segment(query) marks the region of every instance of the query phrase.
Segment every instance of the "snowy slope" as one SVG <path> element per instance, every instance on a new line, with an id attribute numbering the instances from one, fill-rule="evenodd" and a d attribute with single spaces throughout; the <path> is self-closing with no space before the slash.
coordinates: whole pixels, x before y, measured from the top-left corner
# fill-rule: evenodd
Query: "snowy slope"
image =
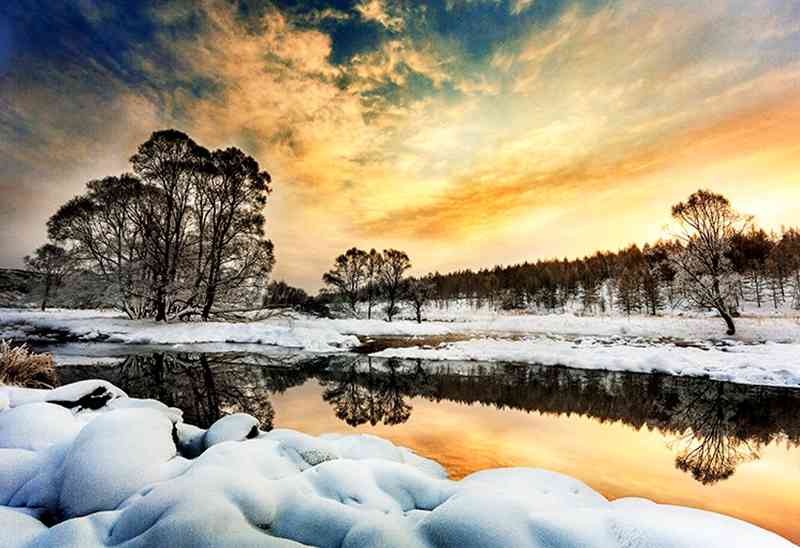
<path id="1" fill-rule="evenodd" d="M 626 548 L 739 547 L 790 547 L 790 542 L 750 524 L 718 514 L 635 499 L 608 501 L 580 481 L 544 470 L 519 468 L 482 471 L 458 481 L 449 481 L 439 465 L 374 436 L 311 436 L 288 430 L 259 432 L 252 417 L 237 415 L 224 418 L 206 432 L 182 423 L 176 411 L 149 400 L 133 400 L 105 382 L 89 381 L 60 388 L 60 393 L 0 387 L 0 398 L 6 408 L 0 412 L 0 545 L 10 548 L 59 547 L 229 546 L 418 547 Z M 102 393 L 108 398 L 99 409 L 70 411 L 52 401 L 77 401 L 91 393 Z M 60 516 L 58 524 L 48 528 L 40 518 Z"/>

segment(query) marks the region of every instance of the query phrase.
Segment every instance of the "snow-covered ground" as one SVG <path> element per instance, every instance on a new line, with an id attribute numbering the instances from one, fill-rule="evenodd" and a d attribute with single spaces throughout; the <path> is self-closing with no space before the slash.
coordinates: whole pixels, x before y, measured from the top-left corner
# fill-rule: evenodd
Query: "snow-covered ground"
<path id="1" fill-rule="evenodd" d="M 48 333 L 62 333 L 76 340 L 131 344 L 158 344 L 167 345 L 197 343 L 227 343 L 271 345 L 320 352 L 336 352 L 356 345 L 360 342 L 356 337 L 344 335 L 326 323 L 285 318 L 239 323 L 213 322 L 177 322 L 167 323 L 144 320 L 130 320 L 121 313 L 111 311 L 55 310 L 43 312 L 23 309 L 0 309 L 0 338 L 32 339 L 46 337 Z"/>
<path id="2" fill-rule="evenodd" d="M 585 338 L 577 340 L 553 337 L 538 337 L 517 340 L 486 338 L 453 342 L 430 347 L 389 348 L 371 355 L 386 358 L 408 358 L 433 360 L 526 362 L 547 365 L 561 365 L 574 368 L 697 376 L 707 376 L 712 379 L 748 384 L 791 387 L 800 385 L 800 344 L 767 343 L 755 345 L 737 344 L 703 347 L 682 347 L 671 344 L 616 342 L 600 338 Z"/>
<path id="3" fill-rule="evenodd" d="M 377 356 L 452 360 L 509 361 L 601 369 L 667 373 L 679 375 L 706 375 L 716 379 L 752 384 L 800 387 L 800 317 L 744 317 L 737 320 L 737 335 L 730 337 L 724 336 L 724 323 L 718 318 L 704 315 L 646 316 L 602 316 L 498 314 L 488 316 L 484 308 L 474 315 L 464 310 L 465 319 L 458 321 L 427 321 L 420 324 L 406 320 L 391 322 L 375 319 L 317 319 L 294 315 L 246 323 L 162 323 L 126 319 L 120 314 L 86 311 L 47 311 L 0 309 L 0 338 L 30 339 L 55 331 L 83 341 L 104 341 L 109 343 L 170 345 L 211 344 L 273 345 L 313 352 L 338 352 L 354 348 L 367 339 L 379 337 L 404 337 L 403 348 L 391 348 L 377 352 Z M 430 341 L 430 337 L 450 339 Z"/>
<path id="4" fill-rule="evenodd" d="M 789 547 L 793 544 L 758 527 L 718 514 L 631 498 L 609 501 L 578 480 L 545 470 L 520 468 L 486 470 L 452 482 L 438 464 L 374 436 L 333 434 L 314 437 L 290 430 L 259 431 L 256 419 L 244 414 L 225 416 L 205 431 L 182 422 L 180 412 L 152 400 L 131 399 L 104 381 L 85 381 L 50 391 L 0 387 L 0 545 L 10 548 L 59 547 L 229 546 L 416 547 L 628 548 L 737 547 Z"/>
<path id="5" fill-rule="evenodd" d="M 314 320 L 313 324 L 328 326 L 341 333 L 365 336 L 434 336 L 457 335 L 519 335 L 542 334 L 615 337 L 620 336 L 659 338 L 668 337 L 690 340 L 726 339 L 744 342 L 800 342 L 800 317 L 737 318 L 737 334 L 733 337 L 726 337 L 724 322 L 719 318 L 699 315 L 695 316 L 577 316 L 569 313 L 546 315 L 499 315 L 490 318 L 482 316 L 456 321 L 427 321 L 420 324 L 407 320 L 388 322 L 381 320 L 350 319 Z"/>

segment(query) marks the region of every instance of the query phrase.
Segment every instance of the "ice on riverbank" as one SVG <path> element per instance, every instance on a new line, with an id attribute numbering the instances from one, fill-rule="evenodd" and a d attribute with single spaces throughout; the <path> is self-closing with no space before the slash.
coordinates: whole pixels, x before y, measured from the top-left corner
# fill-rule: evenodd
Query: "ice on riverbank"
<path id="1" fill-rule="evenodd" d="M 284 317 L 246 323 L 161 323 L 129 320 L 107 312 L 73 311 L 44 312 L 0 309 L 0 337 L 28 339 L 55 332 L 68 339 L 124 344 L 185 346 L 196 344 L 229 344 L 267 347 L 271 346 L 325 353 L 347 351 L 370 337 L 403 337 L 409 339 L 431 337 L 470 338 L 433 347 L 391 348 L 373 355 L 440 360 L 509 361 L 583 368 L 709 376 L 715 379 L 742 383 L 781 386 L 800 386 L 800 324 L 796 318 L 742 318 L 738 320 L 739 331 L 735 337 L 725 337 L 720 319 L 705 317 L 581 317 L 568 314 L 543 316 L 509 315 L 455 322 L 423 322 L 368 320 L 336 320 L 301 317 Z M 82 361 L 66 356 L 65 363 L 91 363 Z"/>
<path id="2" fill-rule="evenodd" d="M 0 413 L 0 544 L 9 547 L 201 546 L 450 547 L 510 546 L 535 548 L 690 547 L 698 546 L 787 547 L 793 544 L 771 533 L 738 520 L 712 513 L 628 498 L 610 502 L 578 480 L 543 470 L 517 468 L 482 471 L 455 482 L 447 479 L 440 465 L 374 436 L 351 435 L 310 436 L 289 430 L 253 431 L 256 420 L 243 414 L 226 417 L 206 432 L 182 423 L 178 412 L 151 400 L 133 400 L 99 380 L 59 388 L 57 393 L 0 387 L 0 393 L 10 405 Z M 99 391 L 111 395 L 97 410 L 71 404 Z M 58 522 L 47 528 L 42 521 Z"/>

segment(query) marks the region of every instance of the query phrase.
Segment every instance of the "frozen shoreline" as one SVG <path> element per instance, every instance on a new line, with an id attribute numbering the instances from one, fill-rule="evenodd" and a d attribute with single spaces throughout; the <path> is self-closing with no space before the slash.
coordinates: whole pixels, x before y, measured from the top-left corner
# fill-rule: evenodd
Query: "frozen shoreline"
<path id="1" fill-rule="evenodd" d="M 615 344 L 602 339 L 582 339 L 579 343 L 565 339 L 535 339 L 507 340 L 486 338 L 448 343 L 431 348 L 418 347 L 390 348 L 370 355 L 377 357 L 434 360 L 514 362 L 564 366 L 574 368 L 708 377 L 715 380 L 757 385 L 784 387 L 800 387 L 800 344 L 765 343 L 752 345 L 742 344 L 703 348 L 668 345 L 654 345 L 634 346 L 627 344 Z"/>
<path id="2" fill-rule="evenodd" d="M 260 431 L 255 418 L 242 414 L 225 416 L 205 431 L 182 422 L 180 411 L 151 400 L 131 399 L 110 383 L 89 380 L 48 391 L 0 387 L 0 541 L 8 548 L 138 546 L 322 546 L 356 548 L 377 546 L 413 548 L 509 546 L 521 547 L 584 548 L 731 546 L 789 547 L 794 545 L 776 535 L 742 521 L 714 513 L 631 498 L 609 501 L 578 480 L 542 469 L 516 468 L 484 470 L 457 481 L 448 480 L 442 466 L 374 436 L 329 434 L 315 437 L 289 430 Z M 89 394 L 93 394 L 95 410 L 75 405 Z M 41 520 L 57 522 L 49 528 Z"/>
<path id="3" fill-rule="evenodd" d="M 120 344 L 158 345 L 231 344 L 279 347 L 312 352 L 332 353 L 351 350 L 365 340 L 376 337 L 400 337 L 408 339 L 402 348 L 389 348 L 375 352 L 374 356 L 437 360 L 498 361 L 558 365 L 579 368 L 708 376 L 716 380 L 762 385 L 800 387 L 800 319 L 792 317 L 749 317 L 738 319 L 738 335 L 726 337 L 719 318 L 701 316 L 631 317 L 582 317 L 569 314 L 540 316 L 526 315 L 500 315 L 490 318 L 480 315 L 460 321 L 432 321 L 419 324 L 404 319 L 390 323 L 380 320 L 346 319 L 320 319 L 296 316 L 242 323 L 159 323 L 141 320 L 128 320 L 117 313 L 102 311 L 63 311 L 41 312 L 26 310 L 0 309 L 0 338 L 30 339 L 48 331 L 79 341 L 101 341 Z M 464 339 L 430 346 L 425 337 L 452 337 Z"/>

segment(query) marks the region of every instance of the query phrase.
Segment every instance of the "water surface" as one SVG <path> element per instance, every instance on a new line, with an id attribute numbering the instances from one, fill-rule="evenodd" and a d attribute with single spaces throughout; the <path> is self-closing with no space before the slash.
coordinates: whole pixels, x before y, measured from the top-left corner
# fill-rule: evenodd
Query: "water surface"
<path id="1" fill-rule="evenodd" d="M 95 377 L 109 380 L 133 396 L 154 398 L 183 410 L 186 422 L 206 427 L 225 414 L 240 411 L 257 416 L 263 428 L 286 427 L 314 434 L 329 432 L 358 432 L 376 434 L 442 463 L 454 479 L 488 467 L 519 466 L 543 467 L 579 478 L 609 498 L 637 496 L 724 513 L 750 521 L 800 543 L 800 391 L 730 384 L 699 378 L 581 370 L 530 365 L 382 360 L 355 355 L 320 356 L 298 353 L 178 352 L 139 347 L 135 356 L 128 349 L 105 352 L 118 358 L 118 364 L 61 366 L 59 370 L 62 383 Z"/>

